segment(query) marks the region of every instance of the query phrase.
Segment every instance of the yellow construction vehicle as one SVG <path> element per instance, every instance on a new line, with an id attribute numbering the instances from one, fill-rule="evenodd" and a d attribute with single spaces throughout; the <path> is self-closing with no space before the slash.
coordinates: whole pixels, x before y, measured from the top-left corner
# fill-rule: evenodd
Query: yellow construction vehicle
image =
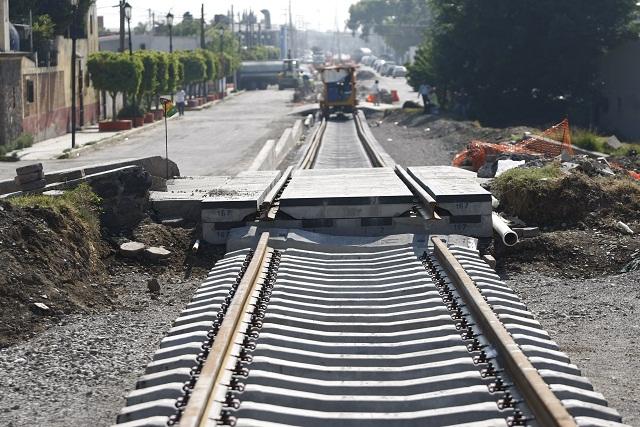
<path id="1" fill-rule="evenodd" d="M 357 107 L 356 86 L 355 75 L 356 67 L 348 65 L 337 65 L 319 68 L 319 71 L 323 85 L 323 89 L 320 95 L 320 107 L 323 117 L 327 118 L 333 113 L 353 113 Z"/>

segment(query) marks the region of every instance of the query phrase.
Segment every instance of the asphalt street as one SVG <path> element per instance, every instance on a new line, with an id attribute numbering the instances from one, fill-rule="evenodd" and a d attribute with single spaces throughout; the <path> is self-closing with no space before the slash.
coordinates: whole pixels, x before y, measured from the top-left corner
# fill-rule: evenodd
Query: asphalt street
<path id="1" fill-rule="evenodd" d="M 186 112 L 185 116 L 169 121 L 169 158 L 177 163 L 182 175 L 233 175 L 245 169 L 250 164 L 262 145 L 269 139 L 275 139 L 297 118 L 286 115 L 292 111 L 292 91 L 271 90 L 246 92 L 201 111 Z M 89 165 L 113 160 L 144 157 L 165 154 L 165 131 L 163 126 L 157 126 L 149 130 L 133 135 L 127 140 L 106 143 L 98 145 L 75 158 L 62 160 L 42 160 L 46 172 Z M 14 178 L 15 168 L 36 162 L 31 160 L 24 162 L 0 162 L 0 180 Z"/>

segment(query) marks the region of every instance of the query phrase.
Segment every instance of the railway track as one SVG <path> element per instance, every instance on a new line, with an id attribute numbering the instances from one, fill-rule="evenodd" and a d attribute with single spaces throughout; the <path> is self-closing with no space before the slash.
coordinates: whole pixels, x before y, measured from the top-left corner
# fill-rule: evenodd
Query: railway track
<path id="1" fill-rule="evenodd" d="M 303 157 L 297 167 L 301 169 L 330 169 L 353 168 L 386 167 L 393 167 L 395 164 L 390 156 L 385 152 L 372 135 L 363 112 L 359 112 L 351 116 L 347 116 L 331 120 L 323 119 L 311 136 L 311 141 Z"/>
<path id="2" fill-rule="evenodd" d="M 117 419 L 121 426 L 323 426 L 621 426 L 621 419 L 544 330 L 520 299 L 481 258 L 478 251 L 435 238 L 425 241 L 390 238 L 376 244 L 352 245 L 338 237 L 317 235 L 300 239 L 271 236 L 266 231 L 251 248 L 229 253 L 218 262 L 163 341 Z M 351 168 L 393 166 L 392 160 L 378 146 L 360 114 L 349 121 L 321 123 L 312 136 L 299 168 Z M 289 169 L 267 199 L 275 201 L 262 215 L 274 217 L 278 198 L 292 173 Z M 398 167 L 395 172 L 406 182 L 412 179 Z M 428 194 L 417 195 L 427 205 L 433 202 Z"/>

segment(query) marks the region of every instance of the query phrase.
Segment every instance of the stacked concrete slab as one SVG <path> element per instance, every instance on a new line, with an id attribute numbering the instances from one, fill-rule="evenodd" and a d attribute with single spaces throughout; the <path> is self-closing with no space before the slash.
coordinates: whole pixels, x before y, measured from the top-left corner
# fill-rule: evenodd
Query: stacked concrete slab
<path id="1" fill-rule="evenodd" d="M 42 163 L 38 163 L 22 167 L 16 169 L 16 174 L 15 181 L 18 187 L 22 191 L 29 191 L 44 188 L 47 183 L 44 175 Z"/>
<path id="2" fill-rule="evenodd" d="M 430 230 L 434 234 L 450 234 L 455 233 L 474 236 L 483 238 L 492 236 L 492 204 L 491 193 L 480 186 L 477 182 L 475 173 L 463 169 L 447 166 L 427 166 L 425 167 L 408 167 L 409 173 L 423 189 L 431 195 L 437 204 L 438 212 L 442 219 L 434 223 Z"/>
<path id="3" fill-rule="evenodd" d="M 150 200 L 153 209 L 160 219 L 164 220 L 181 218 L 190 222 L 199 222 L 201 218 L 201 203 L 208 196 L 210 192 L 225 185 L 232 178 L 228 176 L 222 176 L 208 177 L 184 177 L 172 179 L 167 181 L 167 191 L 161 192 L 155 191 L 150 193 Z"/>
<path id="4" fill-rule="evenodd" d="M 266 196 L 282 175 L 282 171 L 247 171 L 227 180 L 221 185 L 210 191 L 209 195 L 202 200 L 201 207 L 202 230 L 205 241 L 212 244 L 224 244 L 230 229 L 244 225 L 248 221 L 255 219 Z"/>
<path id="5" fill-rule="evenodd" d="M 412 208 L 414 201 L 413 195 L 391 168 L 360 168 L 358 169 L 316 169 L 295 171 L 292 179 L 280 198 L 280 210 L 295 219 L 309 219 L 370 218 L 393 217 L 402 215 Z"/>

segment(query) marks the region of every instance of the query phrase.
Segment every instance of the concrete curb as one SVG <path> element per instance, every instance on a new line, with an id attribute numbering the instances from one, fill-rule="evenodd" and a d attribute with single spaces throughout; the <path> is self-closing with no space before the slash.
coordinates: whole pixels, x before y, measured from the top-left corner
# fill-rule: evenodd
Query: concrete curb
<path id="1" fill-rule="evenodd" d="M 150 174 L 153 178 L 166 179 L 166 170 L 167 160 L 159 156 L 149 156 L 151 157 L 126 159 L 84 166 L 75 168 L 53 171 L 45 174 L 45 179 L 47 184 L 46 188 L 39 189 L 37 192 L 49 190 L 51 185 L 58 185 L 83 179 L 86 177 L 119 169 L 132 166 L 141 167 Z M 0 199 L 22 191 L 13 179 L 12 180 L 0 181 Z M 175 162 L 169 160 L 169 169 L 170 177 L 180 176 L 179 168 Z"/>
<path id="2" fill-rule="evenodd" d="M 292 127 L 285 130 L 277 142 L 274 140 L 268 140 L 263 146 L 248 169 L 249 171 L 266 170 L 274 170 L 282 162 L 289 152 L 300 140 L 302 136 L 304 127 L 302 120 L 297 120 Z"/>

